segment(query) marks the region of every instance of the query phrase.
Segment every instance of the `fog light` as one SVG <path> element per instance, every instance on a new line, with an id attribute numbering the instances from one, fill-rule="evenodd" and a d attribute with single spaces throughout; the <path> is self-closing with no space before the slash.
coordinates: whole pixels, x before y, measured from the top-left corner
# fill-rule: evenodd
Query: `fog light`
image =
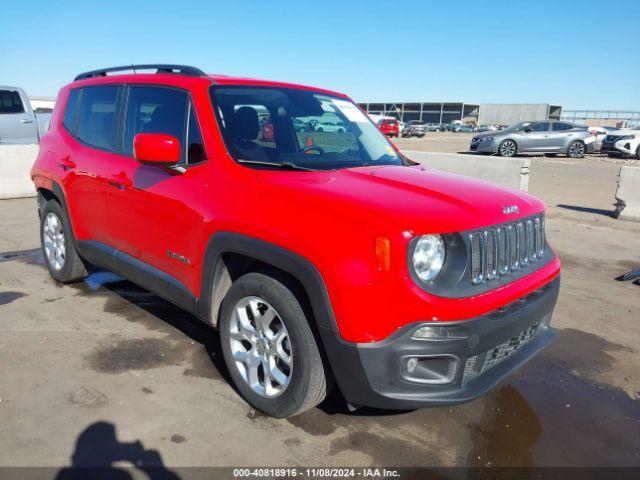
<path id="1" fill-rule="evenodd" d="M 418 363 L 418 359 L 414 357 L 412 357 L 407 360 L 406 368 L 407 367 L 407 372 L 411 373 L 414 371 Z"/>
<path id="2" fill-rule="evenodd" d="M 442 327 L 434 326 L 424 326 L 415 330 L 412 336 L 413 339 L 438 339 L 445 338 L 449 336 L 448 330 Z"/>

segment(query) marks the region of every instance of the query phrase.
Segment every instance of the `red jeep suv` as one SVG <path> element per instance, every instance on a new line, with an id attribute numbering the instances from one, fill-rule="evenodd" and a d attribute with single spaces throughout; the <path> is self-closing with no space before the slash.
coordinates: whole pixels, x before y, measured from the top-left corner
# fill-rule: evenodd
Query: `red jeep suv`
<path id="1" fill-rule="evenodd" d="M 224 359 L 237 390 L 254 407 L 277 418 L 294 415 L 321 402 L 331 388 L 339 388 L 349 405 L 404 409 L 468 401 L 484 393 L 550 343 L 555 335 L 549 325 L 559 288 L 560 263 L 545 240 L 544 203 L 521 191 L 421 166 L 404 157 L 385 137 L 361 109 L 344 94 L 292 84 L 205 74 L 196 68 L 176 65 L 140 65 L 85 72 L 59 92 L 48 135 L 41 140 L 40 152 L 31 173 L 38 192 L 42 247 L 51 276 L 62 283 L 81 280 L 94 266 L 111 270 L 176 304 L 219 330 Z M 293 126 L 337 118 L 345 125 L 343 131 L 303 131 Z M 270 117 L 274 135 L 262 136 L 259 119 Z"/>

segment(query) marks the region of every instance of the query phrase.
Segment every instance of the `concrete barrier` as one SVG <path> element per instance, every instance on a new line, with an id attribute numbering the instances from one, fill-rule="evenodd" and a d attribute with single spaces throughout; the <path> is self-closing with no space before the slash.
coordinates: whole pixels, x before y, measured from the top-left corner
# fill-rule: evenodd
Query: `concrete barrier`
<path id="1" fill-rule="evenodd" d="M 419 163 L 439 169 L 490 181 L 521 190 L 528 191 L 529 174 L 531 159 L 526 157 L 507 158 L 503 157 L 468 154 L 455 154 L 404 150 L 402 152 L 409 158 Z"/>
<path id="2" fill-rule="evenodd" d="M 640 221 L 640 167 L 622 166 L 619 171 L 618 178 L 618 184 L 615 196 L 616 202 L 616 209 L 613 217 L 627 220 Z"/>
<path id="3" fill-rule="evenodd" d="M 0 199 L 31 197 L 35 196 L 36 192 L 30 177 L 30 170 L 38 154 L 39 149 L 39 145 L 0 145 Z"/>

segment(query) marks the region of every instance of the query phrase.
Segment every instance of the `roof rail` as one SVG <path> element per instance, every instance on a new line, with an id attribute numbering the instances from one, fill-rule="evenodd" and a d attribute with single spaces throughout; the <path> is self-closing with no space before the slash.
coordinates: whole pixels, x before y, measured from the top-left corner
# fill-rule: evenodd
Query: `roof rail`
<path id="1" fill-rule="evenodd" d="M 107 76 L 107 73 L 112 72 L 132 70 L 156 70 L 156 73 L 172 73 L 193 76 L 204 76 L 207 74 L 195 67 L 182 65 L 162 64 L 144 64 L 142 65 L 130 65 L 100 69 L 82 73 L 76 76 L 74 80 L 75 81 L 91 78 Z"/>

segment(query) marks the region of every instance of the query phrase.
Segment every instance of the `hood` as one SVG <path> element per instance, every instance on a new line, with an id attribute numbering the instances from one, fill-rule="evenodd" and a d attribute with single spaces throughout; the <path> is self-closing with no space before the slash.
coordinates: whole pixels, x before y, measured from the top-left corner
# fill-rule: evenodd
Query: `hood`
<path id="1" fill-rule="evenodd" d="M 491 131 L 477 132 L 474 136 L 474 138 L 481 138 L 489 136 L 497 136 L 502 135 L 505 131 L 501 131 L 497 130 L 499 131 Z"/>
<path id="2" fill-rule="evenodd" d="M 619 130 L 615 130 L 607 132 L 607 135 L 619 136 L 622 135 L 636 135 L 640 136 L 640 129 L 617 129 Z"/>
<path id="3" fill-rule="evenodd" d="M 287 172 L 264 180 L 273 181 L 286 190 L 287 198 L 306 203 L 310 209 L 319 208 L 360 219 L 368 219 L 378 225 L 382 222 L 401 231 L 412 231 L 416 233 L 447 233 L 467 230 L 502 223 L 538 213 L 544 210 L 544 204 L 536 198 L 524 192 L 496 184 L 423 166 L 382 166 L 309 173 Z M 504 207 L 518 206 L 519 213 L 503 214 Z"/>

